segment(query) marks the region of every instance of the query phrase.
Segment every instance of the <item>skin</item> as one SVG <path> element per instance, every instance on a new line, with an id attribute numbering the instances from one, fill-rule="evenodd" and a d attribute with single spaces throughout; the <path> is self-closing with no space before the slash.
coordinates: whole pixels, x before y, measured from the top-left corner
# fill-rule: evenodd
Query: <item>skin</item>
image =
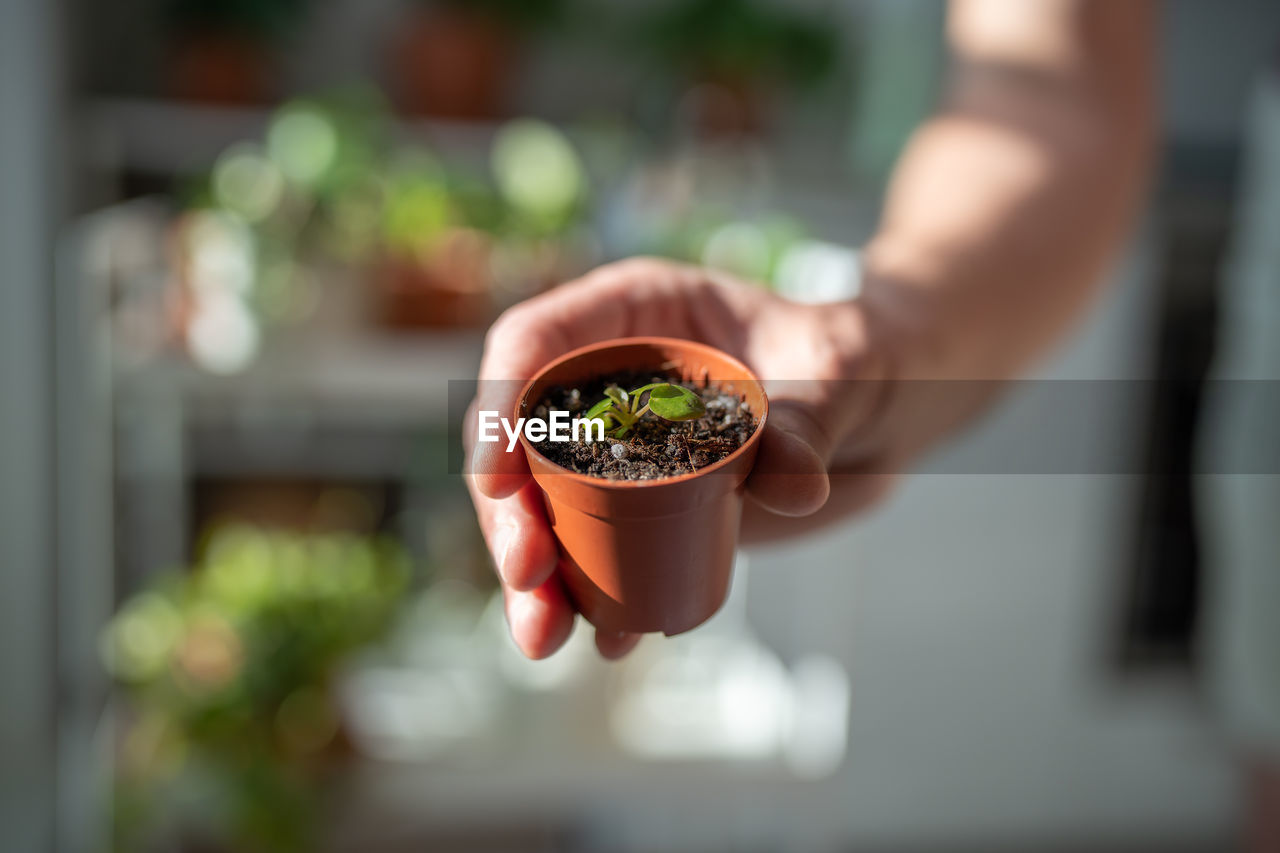
<path id="1" fill-rule="evenodd" d="M 988 406 L 1002 382 L 1019 374 L 1079 316 L 1098 288 L 1101 274 L 1124 238 L 1141 197 L 1151 157 L 1153 119 L 1154 9 L 1148 0 L 956 0 L 949 5 L 948 39 L 954 60 L 943 105 L 914 135 L 896 169 L 880 229 L 864 253 L 864 289 L 856 301 L 804 307 L 713 272 L 650 258 L 616 263 L 508 310 L 488 334 L 480 375 L 481 380 L 523 380 L 559 354 L 588 343 L 635 334 L 661 334 L 701 340 L 739 357 L 766 380 L 817 380 L 770 385 L 771 415 L 747 489 L 746 529 L 755 540 L 799 535 L 855 515 L 882 499 L 912 460 Z M 513 639 L 529 658 L 544 658 L 565 643 L 576 618 L 556 572 L 557 551 L 523 455 L 483 443 L 469 446 L 468 485 L 501 581 Z M 477 408 L 513 411 L 515 382 L 482 382 Z M 900 379 L 980 379 L 953 385 L 957 392 L 925 399 Z M 596 633 L 597 648 L 608 659 L 626 654 L 639 637 Z"/>

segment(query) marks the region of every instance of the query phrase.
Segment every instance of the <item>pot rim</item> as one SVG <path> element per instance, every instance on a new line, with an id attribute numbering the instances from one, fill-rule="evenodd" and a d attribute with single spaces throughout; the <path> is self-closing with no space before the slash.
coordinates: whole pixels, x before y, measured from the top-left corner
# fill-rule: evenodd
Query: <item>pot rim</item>
<path id="1" fill-rule="evenodd" d="M 582 474 L 563 467 L 545 456 L 520 431 L 519 440 L 526 453 L 535 455 L 542 461 L 558 470 L 557 476 L 566 476 L 572 481 L 608 490 L 627 491 L 641 489 L 668 487 L 692 481 L 727 467 L 760 441 L 769 414 L 769 400 L 763 383 L 755 373 L 741 361 L 718 348 L 692 340 L 662 336 L 631 336 L 603 341 L 576 348 L 554 359 L 543 366 L 526 382 L 517 399 L 515 415 L 519 418 L 533 387 L 546 373 L 563 364 L 589 354 L 618 347 L 642 344 L 672 346 L 682 348 L 708 351 L 738 367 L 759 387 L 764 404 L 763 411 L 759 413 L 755 428 L 747 440 L 732 453 L 720 460 L 695 472 L 648 480 L 614 480 Z"/>

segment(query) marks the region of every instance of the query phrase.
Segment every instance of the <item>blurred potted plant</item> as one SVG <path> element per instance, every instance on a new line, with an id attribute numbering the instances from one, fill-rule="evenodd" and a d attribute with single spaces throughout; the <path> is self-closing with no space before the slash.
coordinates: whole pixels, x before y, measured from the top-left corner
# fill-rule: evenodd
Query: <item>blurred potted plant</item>
<path id="1" fill-rule="evenodd" d="M 589 210 L 591 188 L 585 164 L 570 139 L 556 127 L 536 119 L 517 119 L 506 124 L 497 134 L 491 153 L 491 171 L 502 208 L 494 275 L 496 288 L 508 302 L 518 301 L 584 271 L 588 254 L 579 238 Z"/>
<path id="2" fill-rule="evenodd" d="M 404 595 L 410 572 L 404 552 L 392 542 L 346 534 L 300 535 L 228 526 L 209 538 L 198 565 L 185 575 L 164 578 L 126 602 L 103 633 L 102 648 L 106 665 L 128 697 L 115 778 L 115 829 L 117 849 L 147 849 L 164 842 L 186 849 L 293 851 L 311 849 L 323 785 L 348 751 L 332 688 L 345 658 L 382 636 Z"/>
<path id="3" fill-rule="evenodd" d="M 423 153 L 402 160 L 388 178 L 383 237 L 383 258 L 379 280 L 383 303 L 380 315 L 386 325 L 395 328 L 480 326 L 488 322 L 499 307 L 547 288 L 576 270 L 570 245 L 587 208 L 588 186 L 585 169 L 574 147 L 563 133 L 544 122 L 524 118 L 504 125 L 495 137 L 491 159 L 492 187 L 486 182 L 449 174 Z"/>
<path id="4" fill-rule="evenodd" d="M 345 274 L 354 269 L 369 284 L 375 321 L 392 329 L 483 326 L 502 307 L 582 270 L 580 234 L 590 198 L 586 169 L 567 136 L 543 121 L 515 120 L 500 128 L 494 140 L 489 176 L 475 176 L 449 168 L 420 145 L 393 143 L 382 104 L 356 92 L 290 101 L 273 114 L 264 142 L 245 141 L 230 147 L 219 157 L 204 186 L 178 224 L 173 242 L 179 286 L 175 297 L 175 325 L 195 360 L 216 372 L 235 372 L 253 360 L 262 330 L 274 324 L 295 323 L 332 298 L 348 320 L 366 307 L 340 305 L 357 290 L 330 288 L 320 300 L 312 284 L 327 266 Z"/>
<path id="5" fill-rule="evenodd" d="M 387 180 L 380 261 L 375 276 L 380 299 L 378 315 L 384 326 L 397 329 L 480 326 L 490 319 L 493 312 L 490 265 L 492 241 L 486 232 L 469 224 L 442 169 L 431 159 L 419 156 L 392 172 Z"/>
<path id="6" fill-rule="evenodd" d="M 191 355 L 202 366 L 216 372 L 235 372 L 251 363 L 263 333 L 273 326 L 290 326 L 314 319 L 317 310 L 329 308 L 346 323 L 362 315 L 361 292 L 353 288 L 326 286 L 346 280 L 350 268 L 367 264 L 378 246 L 385 196 L 384 177 L 392 138 L 385 104 L 378 94 L 357 87 L 287 102 L 272 114 L 264 139 L 239 142 L 227 148 L 187 200 L 186 211 L 177 220 L 173 242 L 177 286 L 174 291 L 178 331 Z"/>
<path id="7" fill-rule="evenodd" d="M 272 42 L 288 33 L 302 15 L 306 0 L 169 0 L 167 10 L 173 36 L 168 77 L 172 93 L 184 99 L 225 103 L 258 103 L 270 97 L 271 68 L 270 47 Z"/>
<path id="8" fill-rule="evenodd" d="M 759 132 L 767 126 L 772 101 L 781 87 L 804 88 L 819 84 L 834 71 L 840 43 L 831 24 L 809 14 L 759 0 L 680 0 L 652 9 L 637 28 L 645 51 L 663 72 L 673 68 L 691 88 L 694 125 L 703 133 L 718 136 Z"/>
<path id="9" fill-rule="evenodd" d="M 404 109 L 411 113 L 462 119 L 488 119 L 502 114 L 503 102 L 521 47 L 530 32 L 556 22 L 562 11 L 562 0 L 419 0 L 397 34 L 392 52 L 393 70 Z"/>

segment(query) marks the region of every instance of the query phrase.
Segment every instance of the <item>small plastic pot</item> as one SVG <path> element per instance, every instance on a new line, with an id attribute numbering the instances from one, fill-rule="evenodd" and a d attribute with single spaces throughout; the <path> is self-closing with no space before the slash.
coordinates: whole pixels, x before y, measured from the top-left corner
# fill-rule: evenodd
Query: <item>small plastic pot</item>
<path id="1" fill-rule="evenodd" d="M 733 454 L 694 473 L 656 480 L 612 480 L 575 474 L 540 454 L 537 444 L 520 435 L 534 479 L 543 492 L 548 518 L 560 545 L 562 578 L 578 610 L 596 627 L 609 631 L 681 633 L 702 624 L 719 609 L 727 595 L 738 538 L 746 477 L 751 471 L 768 413 L 768 401 L 761 383 L 743 363 L 714 348 L 689 341 L 655 336 L 620 339 L 575 350 L 544 367 L 525 387 L 517 402 L 515 417 L 527 417 L 553 386 L 576 386 L 611 373 L 634 370 L 674 376 L 692 387 L 708 382 L 746 401 L 757 420 L 755 431 Z"/>

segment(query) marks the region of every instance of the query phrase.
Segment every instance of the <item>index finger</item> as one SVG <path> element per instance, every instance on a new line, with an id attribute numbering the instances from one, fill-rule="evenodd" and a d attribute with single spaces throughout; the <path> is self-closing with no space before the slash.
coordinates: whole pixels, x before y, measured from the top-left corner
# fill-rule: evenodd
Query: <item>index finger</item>
<path id="1" fill-rule="evenodd" d="M 528 479 L 529 471 L 524 453 L 518 446 L 508 451 L 508 444 L 502 437 L 496 442 L 478 442 L 479 413 L 483 411 L 496 412 L 499 418 L 509 418 L 514 412 L 518 396 L 525 383 L 539 368 L 570 347 L 557 327 L 527 319 L 529 311 L 518 306 L 497 321 L 488 334 L 481 366 L 476 398 L 466 414 L 463 435 L 470 459 L 469 472 L 478 491 L 489 498 L 504 498 L 517 492 Z"/>
<path id="2" fill-rule="evenodd" d="M 627 264 L 605 266 L 584 277 L 508 309 L 494 324 L 487 334 L 476 399 L 468 413 L 463 435 L 470 452 L 470 470 L 477 490 L 491 498 L 503 498 L 516 492 L 528 480 L 529 470 L 522 450 L 507 451 L 505 442 L 475 442 L 479 411 L 494 411 L 501 417 L 511 417 L 524 384 L 541 368 L 555 358 L 575 348 L 623 334 L 628 311 L 619 309 L 618 299 L 632 276 Z"/>

